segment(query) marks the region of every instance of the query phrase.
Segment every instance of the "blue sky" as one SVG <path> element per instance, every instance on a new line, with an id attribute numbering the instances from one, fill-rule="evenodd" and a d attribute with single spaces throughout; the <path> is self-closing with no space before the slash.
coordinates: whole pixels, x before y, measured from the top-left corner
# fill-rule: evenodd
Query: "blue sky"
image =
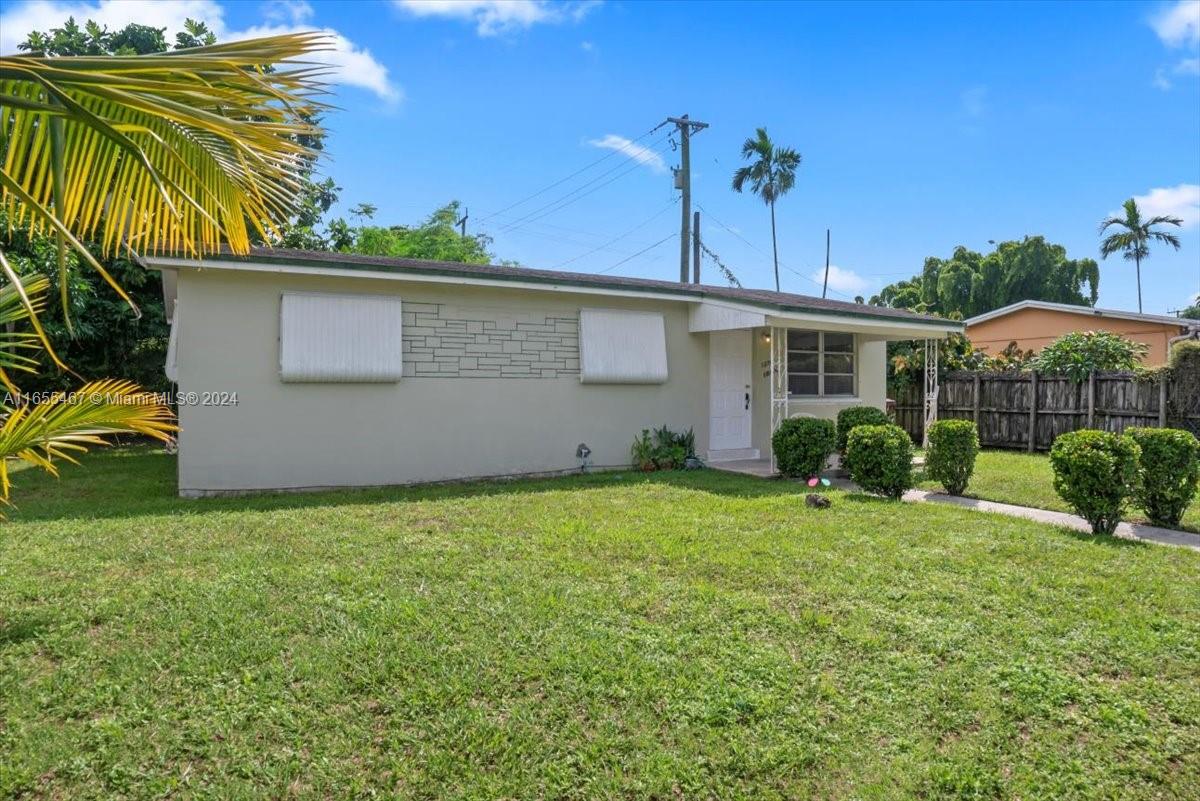
<path id="1" fill-rule="evenodd" d="M 0 18 L 0 46 L 6 53 L 24 30 L 91 15 L 113 28 L 132 20 L 176 28 L 185 15 L 206 19 L 225 39 L 286 29 L 323 27 L 337 33 L 337 50 L 327 58 L 340 67 L 325 168 L 343 187 L 341 211 L 363 200 L 379 206 L 379 222 L 411 222 L 453 198 L 470 207 L 472 229 L 491 233 L 496 254 L 532 266 L 672 279 L 678 275 L 677 239 L 635 254 L 679 231 L 679 215 L 669 169 L 679 158 L 659 132 L 638 140 L 667 116 L 686 113 L 711 125 L 693 140 L 694 198 L 703 210 L 705 240 L 748 286 L 771 286 L 769 217 L 760 201 L 729 190 L 741 143 L 759 125 L 804 155 L 796 187 L 777 207 L 783 289 L 811 294 L 824 257 L 824 229 L 832 228 L 836 297 L 863 294 L 918 271 L 927 255 L 947 256 L 958 243 L 985 251 L 989 241 L 1041 234 L 1066 245 L 1071 256 L 1097 258 L 1097 222 L 1133 195 L 1152 211 L 1185 217 L 1179 253 L 1158 248 L 1142 270 L 1146 312 L 1174 310 L 1200 290 L 1200 2 L 1129 3 L 811 4 L 392 2 L 7 2 Z M 1132 265 L 1102 261 L 1101 306 L 1136 308 Z M 615 155 L 528 202 L 496 213 L 609 153 Z M 570 204 L 532 214 L 563 195 Z M 630 151 L 621 140 L 634 140 L 651 151 Z"/>

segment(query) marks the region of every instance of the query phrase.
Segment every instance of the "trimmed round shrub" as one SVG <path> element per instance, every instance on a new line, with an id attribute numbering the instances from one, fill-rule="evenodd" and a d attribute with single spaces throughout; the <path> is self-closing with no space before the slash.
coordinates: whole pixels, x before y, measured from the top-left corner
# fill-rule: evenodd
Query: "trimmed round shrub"
<path id="1" fill-rule="evenodd" d="M 1130 438 L 1095 430 L 1081 430 L 1060 435 L 1055 441 L 1049 455 L 1054 474 L 1054 487 L 1059 496 L 1090 524 L 1094 533 L 1112 535 L 1121 519 L 1124 505 L 1137 484 L 1139 446 Z"/>
<path id="2" fill-rule="evenodd" d="M 814 418 L 791 418 L 783 421 L 772 437 L 772 447 L 778 468 L 784 476 L 805 478 L 817 475 L 825 466 L 836 445 L 836 431 L 833 421 Z"/>
<path id="3" fill-rule="evenodd" d="M 886 425 L 891 422 L 886 413 L 876 407 L 863 405 L 855 405 L 840 410 L 837 416 L 837 450 L 842 453 L 846 452 L 848 435 L 851 430 L 860 425 Z"/>
<path id="4" fill-rule="evenodd" d="M 907 433 L 898 425 L 859 425 L 849 433 L 844 465 L 849 472 L 852 480 L 865 490 L 898 499 L 913 484 L 912 473 L 913 444 Z"/>
<path id="5" fill-rule="evenodd" d="M 1135 501 L 1154 525 L 1178 526 L 1184 513 L 1195 497 L 1200 471 L 1200 443 L 1191 433 L 1181 430 L 1157 428 L 1132 428 L 1125 433 L 1139 446 L 1138 481 L 1134 493 Z"/>
<path id="6" fill-rule="evenodd" d="M 928 436 L 929 442 L 925 463 L 925 472 L 928 477 L 941 483 L 947 492 L 953 495 L 961 495 L 967 488 L 979 449 L 979 439 L 976 425 L 972 421 L 957 419 L 935 421 L 930 427 Z"/>

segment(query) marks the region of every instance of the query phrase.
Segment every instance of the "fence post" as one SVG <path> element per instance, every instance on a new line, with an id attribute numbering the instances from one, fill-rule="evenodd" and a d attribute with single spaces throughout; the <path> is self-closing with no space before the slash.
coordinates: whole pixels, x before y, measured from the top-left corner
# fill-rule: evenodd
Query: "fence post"
<path id="1" fill-rule="evenodd" d="M 1168 397 L 1167 399 L 1168 377 L 1166 371 L 1160 372 L 1159 393 L 1159 427 L 1164 429 L 1167 425 L 1167 415 Z"/>
<path id="2" fill-rule="evenodd" d="M 975 371 L 973 374 L 973 421 L 977 429 L 979 424 L 981 407 L 981 380 L 979 372 Z"/>
<path id="3" fill-rule="evenodd" d="M 1035 451 L 1036 441 L 1037 405 L 1038 374 L 1035 369 L 1031 374 L 1030 402 L 1029 417 L 1029 432 L 1027 450 L 1031 453 Z"/>
<path id="4" fill-rule="evenodd" d="M 1095 404 L 1095 372 L 1093 369 L 1089 374 L 1088 384 L 1087 407 L 1087 428 L 1091 429 L 1094 428 Z"/>

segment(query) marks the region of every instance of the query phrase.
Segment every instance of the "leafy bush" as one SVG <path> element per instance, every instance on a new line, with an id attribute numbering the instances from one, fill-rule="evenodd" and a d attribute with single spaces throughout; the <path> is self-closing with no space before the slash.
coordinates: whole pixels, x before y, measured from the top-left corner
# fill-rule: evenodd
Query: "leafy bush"
<path id="1" fill-rule="evenodd" d="M 1168 360 L 1168 367 L 1174 371 L 1182 371 L 1194 368 L 1196 372 L 1200 372 L 1200 340 L 1185 340 L 1175 343 L 1171 348 Z"/>
<path id="2" fill-rule="evenodd" d="M 691 427 L 685 432 L 674 432 L 664 425 L 654 431 L 654 438 L 659 447 L 666 449 L 682 449 L 684 458 L 695 457 L 695 438 L 694 431 Z"/>
<path id="3" fill-rule="evenodd" d="M 640 435 L 636 436 L 631 448 L 631 453 L 633 464 L 636 468 L 647 472 L 656 469 L 654 449 L 654 443 L 649 429 L 643 429 Z"/>
<path id="4" fill-rule="evenodd" d="M 668 470 L 682 468 L 687 459 L 695 456 L 695 442 L 694 431 L 690 428 L 685 432 L 674 432 L 664 425 L 654 430 L 644 429 L 635 439 L 631 448 L 632 461 L 635 467 L 647 472 L 657 469 Z"/>
<path id="5" fill-rule="evenodd" d="M 1136 370 L 1148 347 L 1107 331 L 1071 332 L 1060 337 L 1045 347 L 1032 362 L 1033 368 L 1039 371 L 1062 374 L 1077 382 L 1087 380 L 1090 371 L 1123 370 Z"/>
<path id="6" fill-rule="evenodd" d="M 1124 505 L 1137 483 L 1139 447 L 1131 438 L 1094 430 L 1081 430 L 1060 435 L 1054 442 L 1050 455 L 1055 490 L 1077 513 L 1089 522 L 1094 533 L 1112 534 L 1120 520 Z"/>
<path id="7" fill-rule="evenodd" d="M 778 468 L 784 476 L 804 478 L 817 475 L 825 466 L 836 445 L 836 430 L 833 421 L 814 418 L 791 418 L 783 421 L 772 437 L 772 447 Z"/>
<path id="8" fill-rule="evenodd" d="M 1155 428 L 1135 428 L 1125 432 L 1139 446 L 1138 479 L 1134 494 L 1137 505 L 1144 510 L 1151 522 L 1157 525 L 1178 526 L 1183 514 L 1194 498 L 1200 473 L 1200 444 L 1192 434 L 1183 430 Z"/>
<path id="9" fill-rule="evenodd" d="M 848 407 L 838 412 L 837 419 L 837 450 L 842 453 L 846 452 L 848 434 L 854 428 L 860 425 L 885 425 L 891 422 L 885 412 L 873 406 L 858 405 Z"/>
<path id="10" fill-rule="evenodd" d="M 907 433 L 899 426 L 888 424 L 858 426 L 851 431 L 848 437 L 846 454 L 844 463 L 853 481 L 865 490 L 898 499 L 912 484 L 912 466 L 913 444 Z"/>
<path id="11" fill-rule="evenodd" d="M 928 477 L 941 483 L 948 493 L 961 496 L 968 485 L 980 447 L 977 428 L 973 421 L 948 419 L 935 421 L 929 428 L 929 446 L 926 456 L 925 472 Z"/>

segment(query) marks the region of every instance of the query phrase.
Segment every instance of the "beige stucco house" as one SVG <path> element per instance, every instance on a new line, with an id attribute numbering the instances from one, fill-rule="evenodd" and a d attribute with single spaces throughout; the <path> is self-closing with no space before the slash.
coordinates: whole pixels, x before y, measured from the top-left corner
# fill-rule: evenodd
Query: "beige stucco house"
<path id="1" fill-rule="evenodd" d="M 246 257 L 218 256 L 205 259 L 149 258 L 148 265 L 162 271 L 171 331 L 167 373 L 176 381 L 179 401 L 179 492 L 186 497 L 234 491 L 382 485 L 579 470 L 581 444 L 588 446 L 590 467 L 628 466 L 633 437 L 646 427 L 694 428 L 699 454 L 711 461 L 769 457 L 772 428 L 784 417 L 800 414 L 831 417 L 848 404 L 885 405 L 885 342 L 894 339 L 936 339 L 961 330 L 961 324 L 902 311 L 782 293 L 597 275 L 293 251 L 259 250 Z"/>
<path id="2" fill-rule="evenodd" d="M 1143 363 L 1149 367 L 1166 364 L 1171 340 L 1187 334 L 1192 328 L 1200 327 L 1200 322 L 1167 316 L 1029 300 L 1025 300 L 965 320 L 966 335 L 977 349 L 994 354 L 1001 352 L 1013 342 L 1022 350 L 1037 352 L 1058 338 L 1069 333 L 1087 331 L 1108 331 L 1147 346 Z"/>

